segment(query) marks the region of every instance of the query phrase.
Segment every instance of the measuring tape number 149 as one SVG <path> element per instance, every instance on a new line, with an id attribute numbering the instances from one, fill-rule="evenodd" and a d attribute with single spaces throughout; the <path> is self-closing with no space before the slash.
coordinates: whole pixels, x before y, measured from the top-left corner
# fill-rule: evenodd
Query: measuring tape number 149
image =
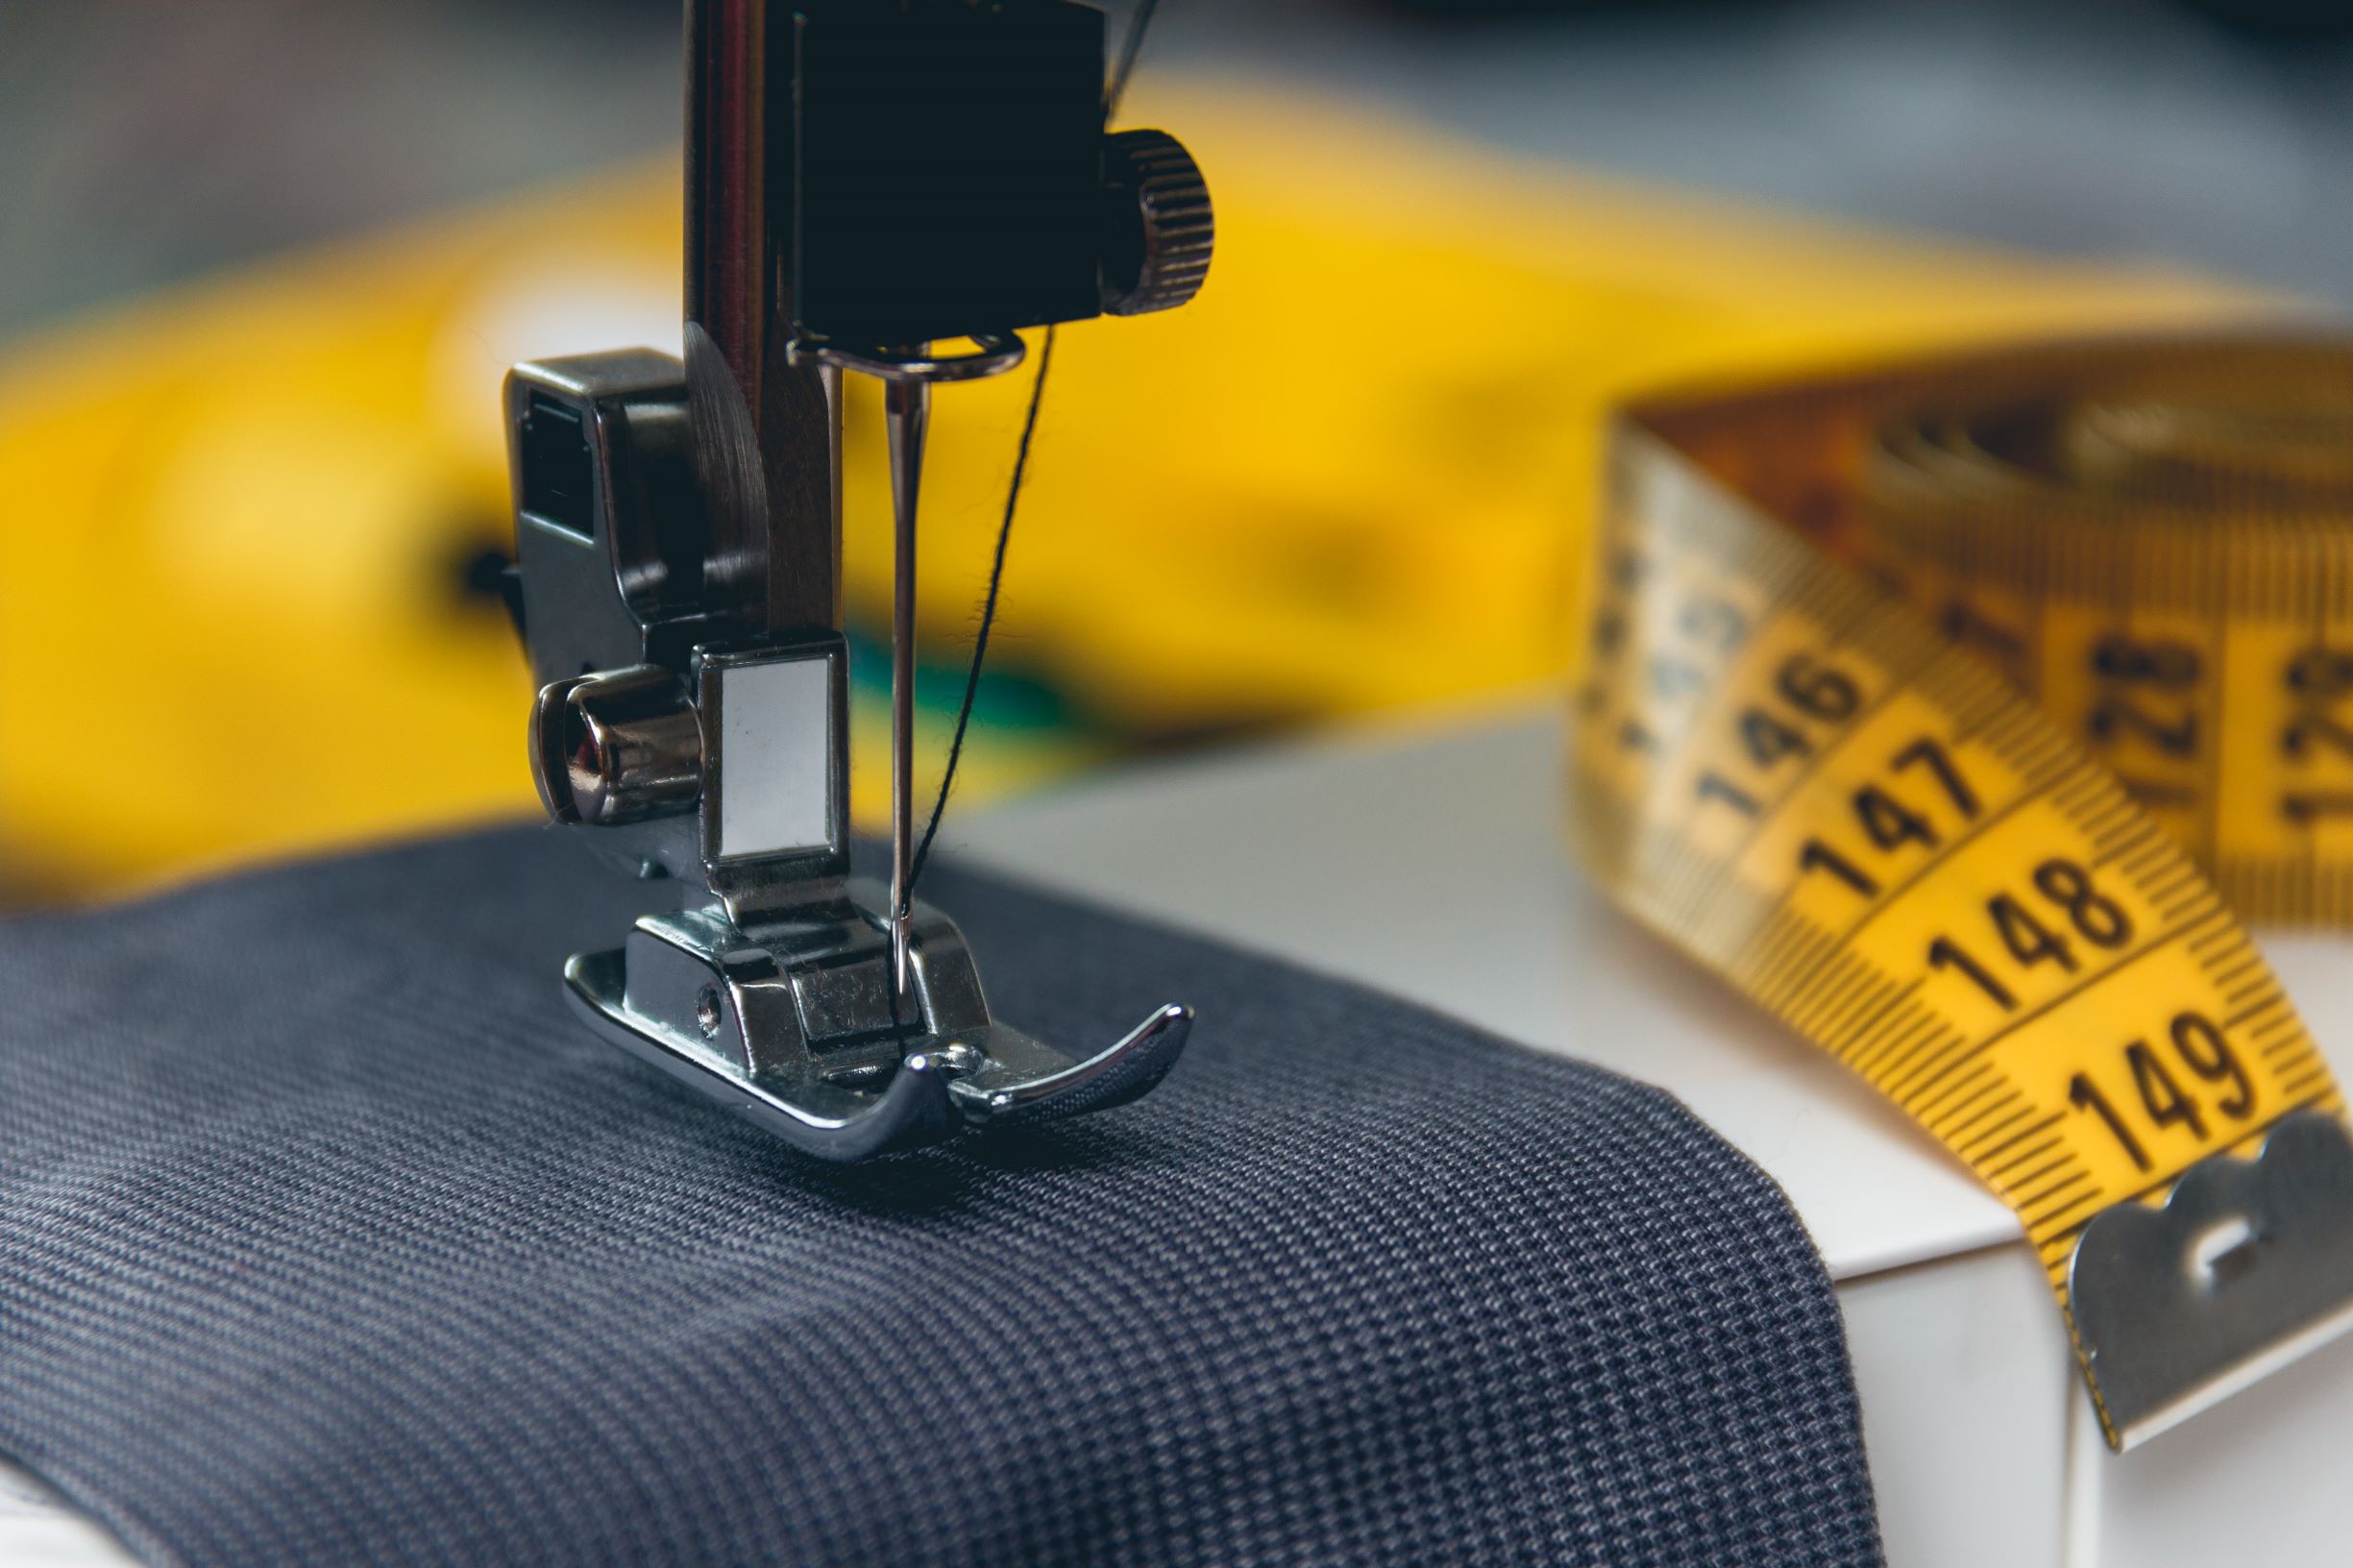
<path id="1" fill-rule="evenodd" d="M 2335 1079 L 2240 918 L 2353 924 L 2353 351 L 2291 343 L 2192 341 L 2045 350 L 1758 394 L 1666 400 L 1628 413 L 1615 432 L 1590 650 L 1577 704 L 1569 823 L 1585 864 L 1625 907 L 1869 1080 L 2011 1205 L 2049 1273 L 2106 1435 L 2121 1449 L 2170 1426 L 2353 1324 L 2353 1153 Z"/>

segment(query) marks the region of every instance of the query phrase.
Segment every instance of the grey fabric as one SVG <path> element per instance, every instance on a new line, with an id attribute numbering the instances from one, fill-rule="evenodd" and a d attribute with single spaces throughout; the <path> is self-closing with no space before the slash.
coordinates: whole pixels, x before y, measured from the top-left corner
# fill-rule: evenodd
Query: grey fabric
<path id="1" fill-rule="evenodd" d="M 0 1445 L 157 1558 L 198 1563 L 1861 1563 L 1880 1556 L 1838 1311 L 1818 1260 L 1778 1190 L 1666 1095 L 1596 1070 L 1536 1057 L 1365 992 L 943 867 L 926 890 L 962 918 L 1002 1015 L 1056 1037 L 1106 1041 L 1164 999 L 1199 1005 L 1192 1054 L 1145 1103 L 1042 1133 L 975 1140 L 849 1170 L 813 1166 L 583 1033 L 556 1002 L 560 955 L 616 933 L 629 891 L 551 835 L 515 829 L 249 875 L 123 909 L 0 928 Z"/>

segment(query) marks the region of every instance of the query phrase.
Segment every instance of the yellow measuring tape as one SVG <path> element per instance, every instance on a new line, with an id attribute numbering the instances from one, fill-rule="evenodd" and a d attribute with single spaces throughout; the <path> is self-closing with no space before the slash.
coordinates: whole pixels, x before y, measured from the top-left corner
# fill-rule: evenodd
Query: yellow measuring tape
<path id="1" fill-rule="evenodd" d="M 1615 431 L 1591 651 L 1575 733 L 1571 831 L 1594 874 L 1630 911 L 1872 1082 L 2014 1208 L 2059 1294 L 2104 1430 L 2119 1448 L 2155 1433 L 2353 1322 L 2353 1160 L 2331 1070 L 2239 919 L 2353 924 L 2353 347 L 2198 340 L 2047 349 L 1760 393 L 1674 399 L 1632 409 Z"/>

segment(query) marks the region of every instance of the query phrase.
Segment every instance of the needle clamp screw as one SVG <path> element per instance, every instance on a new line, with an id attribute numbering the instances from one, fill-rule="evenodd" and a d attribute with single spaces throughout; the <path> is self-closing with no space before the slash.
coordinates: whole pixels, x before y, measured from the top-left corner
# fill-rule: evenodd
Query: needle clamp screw
<path id="1" fill-rule="evenodd" d="M 1176 138 L 1159 130 L 1141 129 L 1112 134 L 1105 138 L 1105 178 L 1110 200 L 1110 232 L 1104 249 L 1103 309 L 1110 314 L 1127 316 L 1170 309 L 1186 304 L 1198 293 L 1208 276 L 1214 238 L 1213 212 L 1206 182 L 1197 163 Z"/>

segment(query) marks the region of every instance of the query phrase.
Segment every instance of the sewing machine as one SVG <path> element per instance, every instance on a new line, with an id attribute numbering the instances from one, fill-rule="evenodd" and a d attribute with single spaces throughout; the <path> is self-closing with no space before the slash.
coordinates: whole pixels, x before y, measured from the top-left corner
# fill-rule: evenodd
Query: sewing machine
<path id="1" fill-rule="evenodd" d="M 564 977 L 573 1005 L 597 1032 L 817 1156 L 849 1161 L 981 1125 L 1050 1119 L 1120 1103 L 1156 1084 L 1184 1046 L 1192 1015 L 1170 1004 L 1108 1047 L 1065 1049 L 996 1021 L 953 919 L 917 899 L 912 741 L 918 507 L 932 386 L 1010 372 L 1027 354 L 1019 330 L 1181 306 L 1206 279 L 1213 233 L 1207 186 L 1182 144 L 1158 130 L 1107 132 L 1103 14 L 1068 0 L 904 0 L 895 5 L 696 0 L 687 7 L 687 216 L 684 360 L 636 349 L 527 362 L 506 383 L 521 625 L 540 690 L 531 719 L 533 769 L 546 807 L 659 902 L 613 950 L 576 956 Z M 886 388 L 895 522 L 891 870 L 888 889 L 849 875 L 847 659 L 840 611 L 842 376 L 876 377 Z"/>
<path id="2" fill-rule="evenodd" d="M 770 222 L 709 235 L 697 194 L 734 170 L 736 203 L 776 200 L 763 164 L 797 128 L 758 130 L 741 67 L 755 9 L 713 6 L 697 15 L 691 86 L 724 112 L 696 110 L 690 256 L 734 257 L 691 267 L 686 357 L 629 353 L 527 368 L 510 396 L 534 669 L 554 694 L 541 701 L 539 769 L 552 812 L 662 905 L 610 952 L 575 961 L 571 994 L 598 1031 L 824 1154 L 851 1154 L 986 1119 L 988 1083 L 1021 1080 L 1011 1035 L 950 987 L 975 977 L 949 922 L 905 895 L 915 868 L 901 722 L 895 889 L 846 877 L 838 610 L 825 601 L 839 548 L 840 385 L 863 338 L 791 331 L 794 272 Z M 2089 1430 L 2040 1286 L 2001 1209 L 1863 1091 L 1638 935 L 1551 856 L 1529 851 L 1556 832 L 1554 697 L 1541 712 L 1456 733 L 1181 767 L 969 822 L 982 854 L 1025 874 L 1284 954 L 1669 1086 L 1789 1188 L 1841 1283 L 1889 1534 L 1899 1561 L 2076 1560 L 2097 1537 L 2117 1559 L 2230 1546 L 2235 1522 L 2252 1512 L 2317 1555 L 2341 1538 L 2324 1472 L 2348 1363 L 2341 1351 L 2146 1454 L 2112 1460 Z M 1183 1017 L 1163 1016 L 1152 1040 L 1044 1068 L 1041 1114 L 1080 1108 L 1079 1067 L 1096 1084 L 1140 1090 L 1183 1039 Z M 2317 939 L 2279 944 L 2297 993 L 2325 1019 L 2346 1016 L 2341 963 Z M 892 382 L 903 474 L 918 478 L 927 381 L 948 372 L 899 346 L 884 374 L 930 362 L 936 375 Z M 1492 808 L 1432 833 L 1432 805 L 1476 786 Z M 1431 907 L 1477 909 L 1481 919 L 1434 929 Z M 988 1068 L 953 1048 L 986 1039 Z M 873 113 L 855 135 L 893 132 Z"/>

